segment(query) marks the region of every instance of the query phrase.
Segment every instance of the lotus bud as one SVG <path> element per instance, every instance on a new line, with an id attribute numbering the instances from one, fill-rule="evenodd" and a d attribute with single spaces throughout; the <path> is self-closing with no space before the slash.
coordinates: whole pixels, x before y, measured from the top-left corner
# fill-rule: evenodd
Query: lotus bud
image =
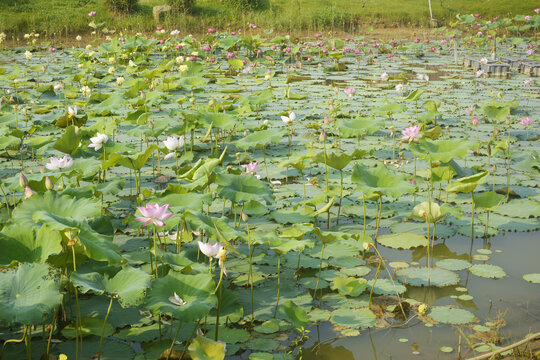
<path id="1" fill-rule="evenodd" d="M 63 178 L 62 179 L 58 187 L 58 191 L 59 189 L 60 191 L 64 190 L 65 186 Z"/>
<path id="2" fill-rule="evenodd" d="M 366 242 L 362 242 L 364 243 L 362 244 L 363 248 L 365 251 L 369 250 L 372 246 L 372 244 Z"/>
<path id="3" fill-rule="evenodd" d="M 321 130 L 320 136 L 319 137 L 319 141 L 324 142 L 326 139 L 326 134 L 324 130 L 325 129 Z"/>
<path id="4" fill-rule="evenodd" d="M 226 259 L 227 251 L 225 249 L 221 249 L 218 254 L 218 256 L 221 261 L 225 261 Z"/>
<path id="5" fill-rule="evenodd" d="M 189 100 L 190 104 L 192 104 L 192 106 L 195 102 L 195 98 L 193 97 L 192 96 Z"/>
<path id="6" fill-rule="evenodd" d="M 139 196 L 139 203 L 142 203 L 145 199 L 145 197 L 143 193 L 140 193 Z"/>
<path id="7" fill-rule="evenodd" d="M 154 128 L 154 126 L 153 122 L 149 120 L 148 123 L 149 128 L 152 129 Z"/>
<path id="8" fill-rule="evenodd" d="M 36 193 L 33 190 L 27 186 L 25 188 L 25 199 L 27 199 Z"/>
<path id="9" fill-rule="evenodd" d="M 45 181 L 45 186 L 47 190 L 52 190 L 54 187 L 54 183 L 47 175 Z"/>
<path id="10" fill-rule="evenodd" d="M 241 212 L 241 216 L 243 221 L 247 223 L 249 218 L 248 215 L 243 212 Z"/>
<path id="11" fill-rule="evenodd" d="M 508 116 L 505 120 L 506 125 L 509 125 L 510 123 L 509 118 L 508 120 Z"/>
<path id="12" fill-rule="evenodd" d="M 27 179 L 21 171 L 19 175 L 19 183 L 21 187 L 21 188 L 25 188 L 28 184 L 28 180 Z"/>
<path id="13" fill-rule="evenodd" d="M 495 173 L 497 169 L 496 165 L 493 165 L 492 168 L 493 173 Z"/>
<path id="14" fill-rule="evenodd" d="M 324 119 L 323 123 L 325 124 L 329 124 L 330 120 L 329 122 L 329 118 L 326 114 L 324 117 Z"/>
<path id="15" fill-rule="evenodd" d="M 244 137 L 248 135 L 247 129 L 246 131 L 245 129 L 243 135 L 244 133 Z"/>

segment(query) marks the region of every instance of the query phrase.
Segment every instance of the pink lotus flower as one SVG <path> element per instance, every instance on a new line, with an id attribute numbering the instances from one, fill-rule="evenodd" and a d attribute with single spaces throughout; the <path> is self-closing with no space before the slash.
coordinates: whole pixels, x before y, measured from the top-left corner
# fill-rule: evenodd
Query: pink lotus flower
<path id="1" fill-rule="evenodd" d="M 477 14 L 479 13 L 473 15 L 475 16 L 473 17 L 478 18 L 482 18 L 481 14 Z"/>
<path id="2" fill-rule="evenodd" d="M 204 50 L 202 51 L 209 52 L 211 51 L 211 46 L 207 45 L 202 48 Z"/>
<path id="3" fill-rule="evenodd" d="M 352 97 L 356 91 L 356 88 L 352 87 L 344 89 L 344 93 L 350 98 L 352 98 Z"/>
<path id="4" fill-rule="evenodd" d="M 524 85 L 526 86 L 530 84 L 533 80 L 532 78 L 527 78 L 529 79 L 524 80 Z"/>
<path id="5" fill-rule="evenodd" d="M 319 38 L 323 36 L 321 33 L 317 33 L 315 36 L 317 37 L 315 38 Z"/>
<path id="6" fill-rule="evenodd" d="M 92 11 L 88 13 L 88 16 L 90 17 L 94 17 L 98 14 L 97 13 L 96 11 Z"/>
<path id="7" fill-rule="evenodd" d="M 420 129 L 419 126 L 415 125 L 416 126 L 411 126 L 401 131 L 403 136 L 402 135 L 401 141 L 408 141 L 409 143 L 413 141 L 417 141 L 421 136 L 421 134 L 419 134 Z"/>
<path id="8" fill-rule="evenodd" d="M 45 165 L 46 168 L 50 170 L 55 170 L 68 168 L 72 166 L 74 162 L 75 161 L 66 155 L 63 158 L 59 159 L 52 157 L 50 158 L 50 162 Z"/>
<path id="9" fill-rule="evenodd" d="M 473 117 L 472 119 L 472 123 L 474 126 L 478 126 L 479 122 L 478 118 L 477 117 Z"/>
<path id="10" fill-rule="evenodd" d="M 198 241 L 198 245 L 201 252 L 205 255 L 211 259 L 217 257 L 223 248 L 219 243 L 212 245 L 209 243 L 204 243 L 200 241 Z"/>
<path id="11" fill-rule="evenodd" d="M 215 34 L 216 33 L 216 29 L 214 28 L 209 28 L 208 31 L 208 33 L 213 34 Z"/>
<path id="12" fill-rule="evenodd" d="M 527 127 L 532 124 L 533 120 L 529 117 L 524 117 L 526 118 L 521 119 L 520 124 L 523 126 Z"/>
<path id="13" fill-rule="evenodd" d="M 468 116 L 472 114 L 472 113 L 475 109 L 475 107 L 476 106 L 472 105 L 471 106 L 465 109 L 465 112 Z"/>
<path id="14" fill-rule="evenodd" d="M 258 162 L 254 161 L 256 162 L 251 162 L 247 164 L 241 164 L 240 166 L 244 168 L 244 170 L 243 174 L 250 174 L 257 175 L 257 171 L 258 172 L 262 170 L 258 168 Z"/>
<path id="15" fill-rule="evenodd" d="M 227 58 L 231 59 L 235 57 L 235 56 L 234 52 L 229 52 L 226 54 Z"/>
<path id="16" fill-rule="evenodd" d="M 168 208 L 170 204 L 166 204 L 161 207 L 156 203 L 152 204 L 147 204 L 146 207 L 136 207 L 142 215 L 142 217 L 137 217 L 133 220 L 143 222 L 143 226 L 146 226 L 152 223 L 156 226 L 164 226 L 164 221 L 173 216 L 173 213 L 167 213 Z"/>

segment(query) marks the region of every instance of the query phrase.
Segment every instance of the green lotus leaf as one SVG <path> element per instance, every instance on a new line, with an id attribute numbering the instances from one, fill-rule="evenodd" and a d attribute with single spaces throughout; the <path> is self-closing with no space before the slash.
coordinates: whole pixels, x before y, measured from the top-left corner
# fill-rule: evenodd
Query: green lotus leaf
<path id="1" fill-rule="evenodd" d="M 43 323 L 43 316 L 51 313 L 53 309 L 61 304 L 63 296 L 59 291 L 59 284 L 50 276 L 48 264 L 29 264 L 25 263 L 20 265 L 15 271 L 0 272 L 0 319 L 8 323 L 21 323 L 26 325 L 39 324 Z"/>
<path id="2" fill-rule="evenodd" d="M 268 184 L 261 181 L 251 175 L 219 174 L 217 174 L 215 182 L 218 186 L 217 193 L 221 197 L 231 201 L 236 204 L 253 200 L 257 200 L 264 199 L 269 204 L 273 202 L 273 193 Z"/>
<path id="3" fill-rule="evenodd" d="M 345 278 L 343 277 L 337 277 L 333 279 L 332 285 L 332 289 L 337 290 L 341 295 L 355 297 L 359 296 L 367 287 L 367 282 L 365 279 L 350 277 Z"/>
<path id="4" fill-rule="evenodd" d="M 211 204 L 212 200 L 212 195 L 209 193 L 203 193 L 205 194 L 189 192 L 191 193 L 178 194 L 170 193 L 157 199 L 157 203 L 161 205 L 169 204 L 171 210 L 175 212 L 183 212 L 186 210 L 191 210 L 195 212 L 200 212 L 205 204 Z"/>
<path id="5" fill-rule="evenodd" d="M 265 130 L 261 130 L 248 135 L 235 142 L 235 145 L 239 148 L 246 151 L 251 148 L 256 147 L 262 148 L 267 146 L 271 144 L 278 144 L 282 139 L 284 135 L 283 130 L 270 129 Z"/>
<path id="6" fill-rule="evenodd" d="M 207 83 L 208 84 L 209 80 L 203 77 L 197 76 L 188 76 L 190 77 L 185 77 L 181 78 L 180 83 L 183 86 L 193 89 L 200 87 L 204 87 Z"/>
<path id="7" fill-rule="evenodd" d="M 342 170 L 349 164 L 352 159 L 352 156 L 346 153 L 337 154 L 336 152 L 327 152 L 326 159 L 326 164 L 331 167 L 338 170 Z M 318 152 L 311 160 L 311 162 L 325 164 L 325 152 Z"/>
<path id="8" fill-rule="evenodd" d="M 193 360 L 223 360 L 225 357 L 225 349 L 223 345 L 219 342 L 212 340 L 202 336 L 197 336 L 189 346 L 188 350 L 190 355 Z"/>
<path id="9" fill-rule="evenodd" d="M 472 322 L 475 318 L 474 314 L 467 310 L 452 307 L 448 306 L 438 306 L 432 307 L 428 315 L 429 317 L 438 322 L 448 324 L 456 324 L 454 325 L 462 324 L 466 324 Z"/>
<path id="10" fill-rule="evenodd" d="M 52 229 L 63 232 L 69 231 L 77 233 L 77 238 L 84 249 L 85 254 L 90 258 L 99 261 L 107 261 L 111 263 L 120 263 L 123 259 L 119 252 L 118 245 L 112 242 L 112 236 L 101 234 L 94 230 L 85 222 L 65 217 L 58 216 L 46 211 L 38 211 L 34 213 L 33 220 L 36 222 L 41 222 L 47 225 Z"/>
<path id="11" fill-rule="evenodd" d="M 433 161 L 448 162 L 453 159 L 460 158 L 466 156 L 471 146 L 469 142 L 465 140 L 438 140 L 432 141 L 422 137 L 417 143 L 410 143 L 410 150 L 416 155 L 422 159 L 429 161 Z"/>
<path id="12" fill-rule="evenodd" d="M 495 210 L 496 213 L 510 217 L 519 218 L 540 217 L 540 202 L 528 199 L 517 199 L 509 202 L 500 206 L 499 208 Z"/>
<path id="13" fill-rule="evenodd" d="M 61 195 L 50 191 L 43 194 L 36 194 L 26 200 L 16 208 L 13 214 L 13 219 L 19 224 L 31 227 L 34 223 L 32 219 L 34 214 L 39 211 L 43 211 L 63 217 L 73 217 L 81 221 L 101 215 L 101 207 L 98 201 L 91 199 L 75 199 L 65 195 Z"/>
<path id="14" fill-rule="evenodd" d="M 496 120 L 501 122 L 506 120 L 506 119 L 510 114 L 510 107 L 506 105 L 498 104 L 486 104 L 481 107 L 480 112 L 485 115 L 488 119 L 492 120 Z"/>
<path id="15" fill-rule="evenodd" d="M 201 319 L 209 314 L 211 309 L 217 305 L 217 298 L 214 292 L 215 288 L 215 284 L 210 274 L 206 274 L 188 275 L 170 271 L 166 276 L 155 280 L 147 296 L 147 307 L 155 314 L 161 313 L 171 315 L 175 318 L 185 323 L 193 322 Z M 177 305 L 169 300 L 170 297 L 174 297 L 174 292 L 186 303 L 183 305 Z"/>
<path id="16" fill-rule="evenodd" d="M 359 137 L 365 134 L 371 135 L 383 127 L 383 122 L 372 118 L 365 119 L 359 118 L 355 118 L 351 119 L 338 119 L 338 128 L 341 136 L 345 138 Z"/>
<path id="17" fill-rule="evenodd" d="M 430 223 L 436 222 L 444 216 L 441 212 L 441 208 L 437 203 L 431 202 L 431 204 L 428 202 L 422 202 L 414 207 L 411 214 L 411 217 L 421 219 L 425 221 L 426 217 Z"/>
<path id="18" fill-rule="evenodd" d="M 130 266 L 126 266 L 110 279 L 108 276 L 94 272 L 88 273 L 73 272 L 70 278 L 73 284 L 81 289 L 83 293 L 91 291 L 97 294 L 107 293 L 111 296 L 117 296 L 122 307 L 126 307 L 135 306 L 141 303 L 144 297 L 145 290 L 150 284 L 151 276 L 143 271 Z"/>
<path id="19" fill-rule="evenodd" d="M 491 278 L 498 279 L 506 276 L 505 271 L 500 267 L 496 265 L 486 264 L 475 264 L 470 267 L 469 270 L 474 275 L 486 278 Z"/>
<path id="20" fill-rule="evenodd" d="M 453 271 L 458 271 L 467 269 L 471 267 L 473 265 L 468 261 L 460 259 L 444 259 L 436 262 L 437 267 L 448 270 Z"/>
<path id="21" fill-rule="evenodd" d="M 396 198 L 406 193 L 414 193 L 415 188 L 404 176 L 390 172 L 384 164 L 380 164 L 375 168 L 370 168 L 364 165 L 358 164 L 354 166 L 351 181 L 357 185 L 359 190 L 366 196 L 377 195 L 382 196 L 382 195 Z"/>
<path id="22" fill-rule="evenodd" d="M 96 318 L 90 317 L 81 317 L 81 326 L 80 331 L 84 337 L 85 336 L 90 335 L 101 336 L 103 330 L 104 332 L 104 336 L 107 337 L 111 336 L 115 331 L 114 327 L 110 323 L 106 322 L 103 329 L 104 323 L 103 319 Z M 62 329 L 61 334 L 65 337 L 69 339 L 74 339 L 77 335 L 76 328 L 74 324 L 70 324 Z"/>
<path id="23" fill-rule="evenodd" d="M 485 210 L 492 211 L 498 208 L 506 198 L 506 196 L 497 193 L 493 191 L 486 191 L 488 192 L 483 192 L 479 194 L 473 194 L 473 198 L 476 210 L 481 211 Z"/>
<path id="24" fill-rule="evenodd" d="M 61 236 L 58 231 L 51 230 L 48 226 L 44 225 L 38 230 L 38 228 L 21 224 L 13 224 L 3 228 L 0 234 L 0 247 L 2 251 L 0 254 L 0 266 L 6 266 L 11 265 L 15 262 L 37 262 L 44 263 L 50 255 L 62 252 Z"/>
<path id="25" fill-rule="evenodd" d="M 529 273 L 531 274 L 527 274 L 523 275 L 523 279 L 526 281 L 536 284 L 540 284 L 540 273 Z"/>
<path id="26" fill-rule="evenodd" d="M 278 237 L 270 233 L 269 235 L 262 237 L 266 240 L 263 242 L 271 248 L 274 251 L 279 254 L 285 254 L 291 251 L 301 251 L 307 247 L 312 248 L 314 244 L 309 240 L 303 240 L 289 239 Z"/>
<path id="27" fill-rule="evenodd" d="M 450 182 L 447 186 L 447 192 L 459 192 L 468 193 L 473 192 L 476 187 L 486 181 L 489 175 L 489 170 L 484 172 L 478 173 L 471 176 L 461 178 L 457 180 Z"/>
<path id="28" fill-rule="evenodd" d="M 238 125 L 238 121 L 233 115 L 225 113 L 218 113 L 202 112 L 196 115 L 196 120 L 206 128 L 212 125 L 213 127 L 226 130 L 231 130 Z"/>
<path id="29" fill-rule="evenodd" d="M 80 145 L 82 137 L 82 133 L 79 129 L 74 126 L 68 126 L 65 130 L 61 137 L 53 144 L 53 148 L 63 153 L 68 154 L 72 154 Z"/>
<path id="30" fill-rule="evenodd" d="M 154 151 L 159 148 L 155 145 L 151 145 L 146 148 L 146 150 L 130 156 L 121 156 L 117 161 L 118 164 L 126 167 L 133 170 L 140 170 L 146 163 Z"/>
<path id="31" fill-rule="evenodd" d="M 368 328 L 374 326 L 377 320 L 375 314 L 368 308 L 352 309 L 340 309 L 333 311 L 330 321 L 335 324 L 349 328 L 357 329 L 362 328 Z"/>
<path id="32" fill-rule="evenodd" d="M 231 344 L 244 343 L 250 339 L 250 334 L 247 330 L 235 328 L 221 327 L 218 333 L 218 340 L 224 341 L 227 344 Z M 207 332 L 206 336 L 213 339 L 215 336 L 215 328 Z M 221 313 L 222 317 L 224 315 Z"/>
<path id="33" fill-rule="evenodd" d="M 417 247 L 424 246 L 424 247 L 428 245 L 428 240 L 425 236 L 413 233 L 407 232 L 406 233 L 388 234 L 381 235 L 377 237 L 377 242 L 386 247 L 397 249 L 411 249 Z"/>
<path id="34" fill-rule="evenodd" d="M 307 312 L 301 307 L 297 305 L 291 300 L 287 300 L 279 307 L 279 312 L 285 315 L 286 319 L 290 321 L 296 328 L 301 328 L 305 327 L 308 323 L 308 319 Z"/>
<path id="35" fill-rule="evenodd" d="M 383 278 L 379 278 L 375 282 L 374 279 L 369 280 L 367 284 L 369 289 L 373 288 L 373 293 L 379 295 L 390 295 L 403 294 L 407 289 L 405 286 L 396 281 L 392 282 L 392 280 Z"/>
<path id="36" fill-rule="evenodd" d="M 455 273 L 451 271 L 434 267 L 430 268 L 426 267 L 410 267 L 396 270 L 396 273 L 399 280 L 404 283 L 416 286 L 432 286 L 441 287 L 458 284 L 459 280 L 459 276 Z"/>

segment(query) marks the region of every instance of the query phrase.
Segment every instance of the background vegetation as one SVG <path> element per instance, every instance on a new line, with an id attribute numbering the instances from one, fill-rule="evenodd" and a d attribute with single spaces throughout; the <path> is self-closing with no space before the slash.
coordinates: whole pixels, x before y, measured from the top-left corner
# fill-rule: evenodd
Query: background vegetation
<path id="1" fill-rule="evenodd" d="M 265 29 L 272 28 L 279 32 L 296 32 L 300 31 L 317 32 L 332 30 L 336 31 L 357 32 L 368 27 L 429 26 L 428 0 L 258 0 L 258 9 L 254 10 L 239 9 L 238 1 L 226 0 L 196 0 L 191 15 L 179 14 L 168 17 L 157 23 L 152 19 L 152 6 L 166 4 L 168 0 L 140 0 L 133 14 L 120 14 L 112 12 L 106 5 L 106 0 L 47 0 L 47 7 L 42 0 L 0 0 L 0 31 L 15 37 L 34 31 L 49 37 L 59 37 L 90 32 L 88 12 L 97 11 L 96 22 L 105 22 L 107 28 L 130 32 L 146 32 L 154 30 L 156 26 L 163 26 L 168 29 L 177 29 L 191 33 L 204 32 L 209 26 L 224 30 L 230 21 L 233 30 L 247 29 L 251 22 Z M 505 16 L 519 14 L 532 14 L 536 1 L 495 0 L 483 1 L 459 0 L 432 0 L 434 17 L 439 20 L 439 25 L 443 25 L 455 18 L 458 13 L 480 13 L 484 16 Z"/>

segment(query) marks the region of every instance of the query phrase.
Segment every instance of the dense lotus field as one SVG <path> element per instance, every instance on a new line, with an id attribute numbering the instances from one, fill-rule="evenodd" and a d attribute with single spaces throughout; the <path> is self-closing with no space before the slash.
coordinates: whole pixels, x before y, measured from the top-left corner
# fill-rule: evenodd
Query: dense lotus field
<path id="1" fill-rule="evenodd" d="M 152 38 L 139 36 L 92 41 L 88 46 L 56 48 L 47 43 L 21 46 L 0 52 L 0 153 L 1 157 L 0 316 L 3 359 L 220 359 L 226 358 L 273 359 L 314 358 L 333 341 L 366 339 L 390 331 L 398 331 L 389 354 L 401 359 L 420 354 L 399 332 L 412 327 L 415 332 L 440 330 L 447 335 L 438 338 L 423 358 L 449 358 L 496 350 L 501 344 L 504 317 L 481 310 L 492 306 L 525 314 L 524 302 L 533 325 L 506 335 L 520 337 L 539 331 L 538 284 L 538 231 L 540 224 L 538 114 L 540 107 L 538 80 L 516 72 L 502 78 L 463 67 L 464 56 L 491 57 L 491 42 L 484 36 L 466 37 L 440 31 L 427 40 L 379 42 L 319 36 L 313 41 L 272 35 L 238 35 L 210 32 L 203 40 L 162 30 Z M 537 43 L 527 38 L 504 36 L 497 45 L 497 56 L 533 57 Z M 373 351 L 369 346 L 358 349 L 345 341 L 351 352 L 330 351 L 330 356 L 359 359 Z M 504 304 L 487 297 L 492 288 L 502 300 L 518 287 L 523 295 Z"/>

